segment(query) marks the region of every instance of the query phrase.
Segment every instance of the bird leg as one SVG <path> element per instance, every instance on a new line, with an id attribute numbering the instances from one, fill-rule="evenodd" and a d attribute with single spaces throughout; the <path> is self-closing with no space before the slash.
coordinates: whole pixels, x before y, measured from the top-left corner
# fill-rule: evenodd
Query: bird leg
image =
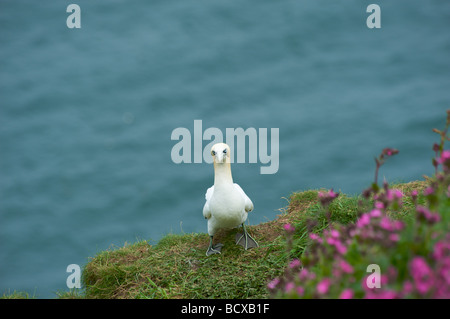
<path id="1" fill-rule="evenodd" d="M 236 244 L 241 245 L 245 250 L 259 246 L 257 242 L 249 235 L 245 227 L 244 223 L 242 223 L 243 230 L 243 234 L 241 233 L 237 233 L 236 236 Z"/>
<path id="2" fill-rule="evenodd" d="M 206 253 L 206 256 L 209 256 L 213 254 L 219 254 L 221 253 L 221 249 L 223 245 L 224 244 L 219 243 L 215 245 L 213 245 L 213 236 L 210 236 L 210 243 Z"/>

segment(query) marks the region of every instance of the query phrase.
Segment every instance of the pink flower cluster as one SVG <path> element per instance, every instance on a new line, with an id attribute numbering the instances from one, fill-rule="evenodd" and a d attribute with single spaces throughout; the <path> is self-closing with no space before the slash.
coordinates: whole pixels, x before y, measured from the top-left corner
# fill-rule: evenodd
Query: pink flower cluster
<path id="1" fill-rule="evenodd" d="M 369 212 L 362 214 L 356 223 L 337 229 L 325 229 L 321 237 L 313 232 L 309 234 L 312 243 L 309 251 L 302 256 L 302 261 L 295 259 L 288 265 L 284 275 L 271 281 L 267 287 L 274 296 L 279 291 L 286 297 L 329 298 L 333 296 L 343 299 L 355 298 L 382 299 L 417 297 L 428 298 L 450 298 L 450 235 L 435 243 L 431 256 L 431 264 L 427 261 L 425 257 L 416 255 L 407 264 L 407 278 L 401 282 L 400 289 L 398 282 L 398 269 L 391 265 L 381 277 L 382 289 L 375 289 L 367 287 L 367 274 L 360 277 L 361 269 L 356 269 L 347 259 L 350 246 L 356 244 L 358 254 L 367 255 L 375 246 L 396 251 L 395 245 L 399 240 L 402 232 L 405 228 L 405 224 L 400 221 L 390 219 L 380 208 L 375 208 Z M 318 276 L 307 267 L 321 264 L 329 262 L 331 273 L 327 276 Z M 285 226 L 286 231 L 290 236 L 296 229 L 290 224 Z M 351 287 L 359 278 L 361 285 L 360 292 Z M 436 221 L 437 213 L 426 217 Z"/>
<path id="2" fill-rule="evenodd" d="M 444 166 L 448 166 L 448 162 L 450 162 L 450 150 L 444 150 L 441 154 L 440 158 L 438 160 L 438 164 L 443 164 Z"/>
<path id="3" fill-rule="evenodd" d="M 409 264 L 409 268 L 412 280 L 405 283 L 410 290 L 409 292 L 417 294 L 424 297 L 446 299 L 450 298 L 450 235 L 447 235 L 445 239 L 437 242 L 434 246 L 431 261 L 430 263 L 422 256 L 415 256 Z"/>
<path id="4" fill-rule="evenodd" d="M 330 229 L 332 230 L 325 230 L 324 233 L 324 239 L 327 245 L 334 248 L 340 255 L 344 255 L 347 251 L 347 245 L 352 241 L 348 239 L 344 239 L 341 235 L 338 230 L 334 229 Z M 321 244 L 323 243 L 323 239 L 317 235 L 315 234 L 310 234 L 310 238 L 317 241 L 317 242 Z"/>
<path id="5" fill-rule="evenodd" d="M 426 207 L 418 205 L 416 208 L 416 210 L 418 214 L 418 218 L 430 224 L 432 224 L 436 223 L 440 221 L 440 216 L 438 213 L 434 213 L 432 212 Z"/>
<path id="6" fill-rule="evenodd" d="M 293 233 L 295 232 L 295 228 L 292 224 L 288 223 L 289 224 L 286 224 L 283 226 L 284 230 L 288 233 Z"/>
<path id="7" fill-rule="evenodd" d="M 442 132 L 438 130 L 434 130 L 441 135 L 441 143 L 440 145 L 436 144 L 433 145 L 433 149 L 436 153 L 436 157 L 432 161 L 436 171 L 436 175 L 438 175 L 438 165 L 442 165 L 444 173 L 448 173 L 450 170 L 450 150 L 443 150 L 443 142 L 446 139 L 450 140 L 446 135 L 446 133 L 447 129 Z M 439 154 L 440 151 L 440 156 Z"/>
<path id="8" fill-rule="evenodd" d="M 388 184 L 385 181 L 384 186 L 384 192 L 374 192 L 373 199 L 375 200 L 374 207 L 383 210 L 390 206 L 395 206 L 396 209 L 402 206 L 403 204 L 403 197 L 405 196 L 400 190 L 396 189 L 390 189 Z"/>
<path id="9" fill-rule="evenodd" d="M 361 242 L 377 242 L 386 247 L 389 247 L 398 241 L 400 237 L 399 233 L 404 227 L 403 222 L 389 218 L 386 214 L 379 209 L 376 208 L 371 211 L 362 215 L 354 227 L 350 227 L 349 233 L 351 237 L 355 237 L 359 238 Z"/>
<path id="10" fill-rule="evenodd" d="M 387 183 L 380 188 L 377 182 L 379 169 L 387 158 L 398 153 L 397 149 L 385 148 L 375 160 L 376 166 L 374 184 L 362 192 L 367 204 L 372 200 L 373 206 L 369 209 L 360 201 L 359 211 L 364 211 L 353 224 L 331 226 L 331 221 L 328 217 L 328 227 L 320 235 L 311 231 L 308 227 L 310 244 L 298 259 L 294 259 L 286 268 L 283 276 L 273 279 L 267 286 L 272 297 L 296 298 L 380 298 L 384 299 L 401 298 L 450 298 L 450 228 L 448 203 L 450 195 L 450 150 L 444 150 L 444 140 L 450 140 L 446 133 L 450 126 L 450 110 L 448 110 L 445 131 L 434 130 L 441 135 L 441 144 L 432 146 L 437 156 L 432 162 L 436 169 L 436 176 L 422 194 L 415 190 L 411 192 L 410 199 L 398 189 L 390 189 Z M 318 193 L 318 198 L 324 210 L 329 214 L 329 205 L 340 195 L 332 190 Z M 379 263 L 383 265 L 382 274 L 378 274 L 377 285 L 369 285 L 368 264 Z M 288 252 L 291 252 L 294 236 L 304 234 L 295 231 L 295 227 L 287 223 L 284 227 L 287 235 Z M 406 202 L 414 204 L 407 209 L 412 218 L 402 221 L 390 218 L 389 215 L 406 208 Z M 438 165 L 442 165 L 443 173 L 438 173 Z M 427 200 L 427 205 L 423 205 L 423 200 Z"/>
<path id="11" fill-rule="evenodd" d="M 414 256 L 408 264 L 408 278 L 402 284 L 399 289 L 385 288 L 387 289 L 371 289 L 365 284 L 367 277 L 362 281 L 362 285 L 365 292 L 364 298 L 371 299 L 417 298 L 450 299 L 450 237 L 448 234 L 445 239 L 437 242 L 433 247 L 433 251 L 430 263 L 424 256 Z M 398 272 L 392 265 L 388 270 L 386 275 L 381 275 L 381 287 L 390 285 L 395 286 L 396 281 L 398 281 Z"/>
<path id="12" fill-rule="evenodd" d="M 384 191 L 373 190 L 373 207 L 368 212 L 361 214 L 354 224 L 343 225 L 324 229 L 321 235 L 311 232 L 309 236 L 311 243 L 308 250 L 302 254 L 301 259 L 294 259 L 287 267 L 284 275 L 271 281 L 267 287 L 272 296 L 282 296 L 290 298 L 330 298 L 334 297 L 344 299 L 357 298 L 380 299 L 403 298 L 450 298 L 450 235 L 445 236 L 432 245 L 432 252 L 420 250 L 411 252 L 409 247 L 425 247 L 427 241 L 439 237 L 433 226 L 441 222 L 442 218 L 438 212 L 433 212 L 430 207 L 418 205 L 419 192 L 413 190 L 410 195 L 416 211 L 416 223 L 408 223 L 388 217 L 388 213 L 394 207 L 401 207 L 406 197 L 400 190 L 392 189 L 385 182 Z M 381 277 L 381 288 L 375 289 L 367 286 L 368 275 L 365 269 L 367 263 L 355 263 L 355 256 L 367 256 L 371 257 L 373 253 L 392 257 L 396 261 L 385 269 Z M 325 209 L 339 195 L 332 191 L 320 192 L 318 198 Z M 434 183 L 423 191 L 423 197 L 428 198 L 437 194 L 439 187 Z M 288 242 L 292 243 L 296 228 L 291 224 L 285 224 L 284 228 L 288 236 Z M 400 263 L 397 256 L 404 256 Z M 450 186 L 445 185 L 445 193 Z"/>
<path id="13" fill-rule="evenodd" d="M 319 200 L 323 206 L 327 206 L 329 204 L 335 199 L 339 196 L 339 193 L 334 192 L 332 188 L 330 191 L 326 192 L 319 191 L 318 196 Z"/>

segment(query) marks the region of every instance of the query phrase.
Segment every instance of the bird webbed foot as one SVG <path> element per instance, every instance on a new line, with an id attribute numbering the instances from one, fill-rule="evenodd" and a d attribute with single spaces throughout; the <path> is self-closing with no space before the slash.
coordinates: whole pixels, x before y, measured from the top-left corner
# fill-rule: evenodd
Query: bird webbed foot
<path id="1" fill-rule="evenodd" d="M 218 243 L 215 245 L 212 244 L 212 235 L 210 238 L 210 244 L 206 252 L 206 256 L 209 256 L 215 254 L 221 254 L 221 249 L 223 246 L 223 244 L 219 243 Z"/>
<path id="2" fill-rule="evenodd" d="M 236 243 L 237 245 L 241 245 L 245 250 L 252 248 L 255 248 L 259 246 L 257 242 L 250 236 L 246 230 L 244 224 L 243 226 L 242 224 L 244 233 L 237 233 L 235 239 L 236 239 Z"/>

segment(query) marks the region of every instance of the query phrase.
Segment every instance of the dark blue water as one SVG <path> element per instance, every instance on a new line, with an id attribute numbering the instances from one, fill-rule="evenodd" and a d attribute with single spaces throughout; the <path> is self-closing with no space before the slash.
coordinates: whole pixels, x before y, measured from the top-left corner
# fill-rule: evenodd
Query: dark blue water
<path id="1" fill-rule="evenodd" d="M 206 224 L 201 213 L 206 189 L 213 184 L 213 167 L 209 164 L 175 164 L 171 157 L 173 130 L 182 126 L 194 134 L 194 120 L 202 120 L 203 131 L 213 126 L 225 133 L 226 128 L 279 128 L 279 171 L 271 175 L 260 175 L 261 163 L 232 164 L 233 176 L 254 202 L 255 210 L 249 217 L 250 225 L 272 220 L 288 202 L 282 198 L 297 190 L 325 187 L 351 194 L 358 193 L 372 181 L 375 157 L 386 146 L 399 148 L 400 154 L 389 160 L 379 173 L 389 181 L 412 181 L 433 173 L 431 147 L 438 137 L 430 129 L 444 126 L 446 108 L 450 108 L 450 1 L 376 0 L 381 8 L 381 29 L 368 29 L 366 8 L 372 1 L 351 0 L 243 1 L 228 0 L 164 1 L 74 0 L 81 8 L 81 29 L 69 29 L 66 25 L 68 1 L 32 1 L 0 0 L 0 292 L 26 291 L 40 298 L 54 298 L 56 291 L 66 291 L 66 267 L 72 263 L 83 265 L 99 251 L 144 239 L 156 243 L 165 233 L 206 232 Z"/>

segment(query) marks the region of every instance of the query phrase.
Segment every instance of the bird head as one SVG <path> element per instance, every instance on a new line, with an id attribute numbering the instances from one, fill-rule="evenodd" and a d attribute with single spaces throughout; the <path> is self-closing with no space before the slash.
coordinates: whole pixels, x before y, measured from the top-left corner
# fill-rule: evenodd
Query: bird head
<path id="1" fill-rule="evenodd" d="M 218 143 L 214 145 L 213 146 L 211 150 L 211 154 L 215 163 L 230 163 L 230 149 L 228 145 L 224 143 Z"/>

